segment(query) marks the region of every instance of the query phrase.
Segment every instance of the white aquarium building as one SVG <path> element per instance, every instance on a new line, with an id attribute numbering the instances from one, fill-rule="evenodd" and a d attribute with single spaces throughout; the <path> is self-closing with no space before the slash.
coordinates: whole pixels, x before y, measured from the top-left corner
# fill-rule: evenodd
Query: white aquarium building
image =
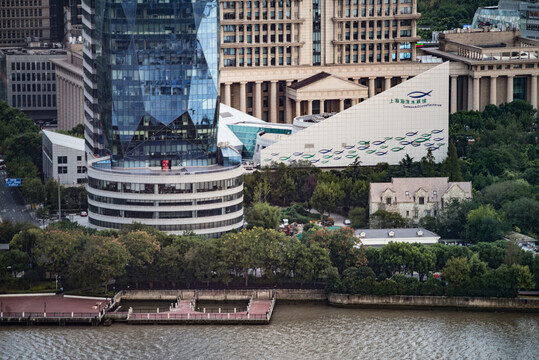
<path id="1" fill-rule="evenodd" d="M 449 90 L 449 63 L 445 62 L 417 76 L 322 121 L 314 124 L 297 133 L 283 138 L 260 151 L 260 166 L 270 165 L 273 161 L 287 164 L 301 160 L 307 160 L 317 167 L 337 168 L 349 166 L 359 157 L 362 165 L 375 165 L 379 163 L 397 164 L 407 155 L 418 161 L 427 154 L 430 148 L 436 162 L 440 162 L 446 158 L 448 146 Z"/>

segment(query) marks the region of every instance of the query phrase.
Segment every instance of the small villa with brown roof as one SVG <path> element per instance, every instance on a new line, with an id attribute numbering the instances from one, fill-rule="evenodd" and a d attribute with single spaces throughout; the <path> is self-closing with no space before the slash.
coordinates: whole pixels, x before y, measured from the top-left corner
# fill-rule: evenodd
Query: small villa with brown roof
<path id="1" fill-rule="evenodd" d="M 433 177 L 429 178 L 392 178 L 391 183 L 370 183 L 370 197 L 369 201 L 370 205 L 369 214 L 372 214 L 379 210 L 385 210 L 391 212 L 398 212 L 406 219 L 411 220 L 414 225 L 418 223 L 420 219 L 426 216 L 438 216 L 441 210 L 454 199 L 460 200 L 472 198 L 472 186 L 471 182 L 449 182 L 447 177 Z"/>

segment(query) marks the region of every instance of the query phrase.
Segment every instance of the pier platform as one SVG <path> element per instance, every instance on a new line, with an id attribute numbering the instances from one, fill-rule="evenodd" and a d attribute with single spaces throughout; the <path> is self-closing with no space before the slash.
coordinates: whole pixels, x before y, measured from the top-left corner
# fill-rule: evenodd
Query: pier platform
<path id="1" fill-rule="evenodd" d="M 195 301 L 186 299 L 178 301 L 177 306 L 173 308 L 169 311 L 157 313 L 129 313 L 126 321 L 130 324 L 252 324 L 266 324 L 270 321 L 275 303 L 275 298 L 268 300 L 259 300 L 251 299 L 248 307 L 246 311 L 236 312 L 201 312 L 195 310 Z"/>
<path id="2" fill-rule="evenodd" d="M 42 293 L 44 294 L 20 295 L 0 295 L 0 325 L 7 324 L 65 324 L 69 323 L 88 324 L 95 325 L 99 324 L 107 306 L 110 300 L 103 298 L 97 298 L 57 295 L 53 293 Z"/>

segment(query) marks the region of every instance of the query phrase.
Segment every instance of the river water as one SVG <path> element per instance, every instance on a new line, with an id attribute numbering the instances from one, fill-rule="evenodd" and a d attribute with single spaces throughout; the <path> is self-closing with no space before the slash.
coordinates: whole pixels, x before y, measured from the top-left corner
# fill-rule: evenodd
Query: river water
<path id="1" fill-rule="evenodd" d="M 319 305 L 276 305 L 270 325 L 221 326 L 155 325 L 137 326 L 122 324 L 115 324 L 109 327 L 58 326 L 0 326 L 0 359 L 293 359 L 535 359 L 539 358 L 539 314 L 438 311 L 343 309 Z"/>

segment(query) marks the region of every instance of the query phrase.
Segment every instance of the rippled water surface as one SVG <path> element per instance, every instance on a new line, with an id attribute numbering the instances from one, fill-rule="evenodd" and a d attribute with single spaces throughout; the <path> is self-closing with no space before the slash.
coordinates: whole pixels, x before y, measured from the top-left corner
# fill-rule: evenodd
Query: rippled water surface
<path id="1" fill-rule="evenodd" d="M 361 359 L 539 359 L 539 314 L 489 313 L 465 312 L 343 309 L 317 305 L 277 305 L 271 323 L 264 326 L 158 326 L 154 325 L 138 326 L 115 324 L 110 327 L 60 327 L 42 326 L 24 327 L 0 326 L 0 359 L 7 359 Z"/>

